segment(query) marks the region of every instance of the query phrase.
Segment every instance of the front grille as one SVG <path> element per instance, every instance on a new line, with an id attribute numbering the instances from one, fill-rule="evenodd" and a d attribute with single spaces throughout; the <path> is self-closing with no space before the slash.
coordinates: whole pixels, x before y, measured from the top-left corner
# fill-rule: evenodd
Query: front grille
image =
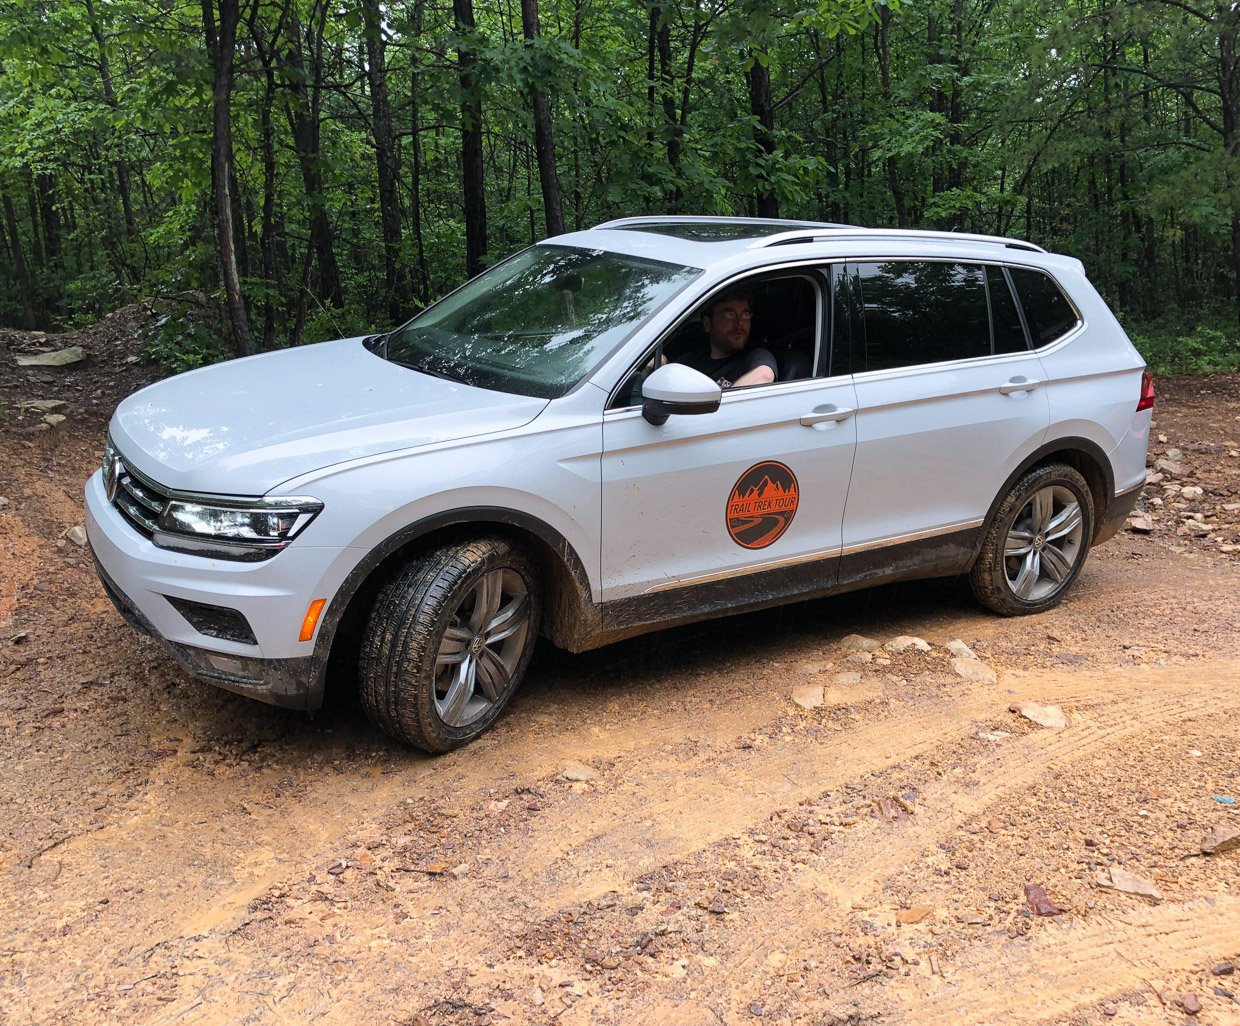
<path id="1" fill-rule="evenodd" d="M 168 501 L 168 497 L 148 481 L 141 479 L 120 461 L 118 461 L 116 490 L 113 504 L 138 531 L 150 538 L 157 529 L 159 518 Z"/>

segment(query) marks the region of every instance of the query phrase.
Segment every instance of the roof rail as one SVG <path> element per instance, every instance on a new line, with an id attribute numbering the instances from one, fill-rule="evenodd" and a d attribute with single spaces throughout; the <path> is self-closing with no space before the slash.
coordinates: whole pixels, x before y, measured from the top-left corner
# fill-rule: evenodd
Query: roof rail
<path id="1" fill-rule="evenodd" d="M 593 226 L 598 229 L 613 229 L 639 225 L 660 224 L 731 223 L 762 225 L 769 224 L 772 219 L 749 217 L 715 216 L 705 215 L 643 215 L 615 219 Z M 842 227 L 831 223 L 779 218 L 774 220 L 791 225 L 803 226 L 804 229 L 824 229 Z"/>
<path id="2" fill-rule="evenodd" d="M 1048 251 L 1032 243 L 1019 239 L 981 234 L 903 229 L 840 227 L 822 229 L 801 229 L 776 234 L 755 241 L 746 248 L 757 249 L 805 242 L 822 241 L 918 240 L 935 241 L 958 241 L 998 245 L 1031 252 L 1044 253 Z"/>

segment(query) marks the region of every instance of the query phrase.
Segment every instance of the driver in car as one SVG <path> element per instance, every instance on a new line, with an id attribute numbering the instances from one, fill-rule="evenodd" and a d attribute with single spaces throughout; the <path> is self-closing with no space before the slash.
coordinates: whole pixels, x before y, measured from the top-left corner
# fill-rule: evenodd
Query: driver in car
<path id="1" fill-rule="evenodd" d="M 736 289 L 723 292 L 705 306 L 702 313 L 702 326 L 705 337 L 699 345 L 673 358 L 675 362 L 685 364 L 705 374 L 725 389 L 770 383 L 776 380 L 777 364 L 773 355 L 765 348 L 748 345 L 753 315 L 750 294 L 744 290 Z"/>

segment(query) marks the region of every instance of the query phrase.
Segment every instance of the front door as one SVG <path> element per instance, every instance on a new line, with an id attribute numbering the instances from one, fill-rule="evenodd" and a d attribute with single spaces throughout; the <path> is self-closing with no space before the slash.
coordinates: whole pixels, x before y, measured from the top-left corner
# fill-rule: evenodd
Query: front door
<path id="1" fill-rule="evenodd" d="M 695 594 L 713 610 L 763 603 L 755 588 L 780 588 L 780 576 L 768 577 L 761 572 L 786 570 L 814 590 L 829 588 L 834 580 L 856 439 L 854 390 L 849 376 L 774 384 L 724 393 L 720 408 L 712 414 L 674 416 L 659 427 L 646 422 L 638 408 L 608 411 L 604 419 L 602 474 L 602 572 L 604 601 L 653 599 L 663 594 L 671 600 L 660 619 L 682 601 L 684 618 L 709 610 L 691 608 Z"/>

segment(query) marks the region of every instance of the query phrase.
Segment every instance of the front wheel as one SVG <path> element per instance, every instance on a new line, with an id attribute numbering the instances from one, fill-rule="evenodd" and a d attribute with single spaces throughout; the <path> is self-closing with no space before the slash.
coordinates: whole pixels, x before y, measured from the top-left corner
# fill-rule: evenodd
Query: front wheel
<path id="1" fill-rule="evenodd" d="M 969 576 L 973 592 L 983 605 L 1002 616 L 1035 613 L 1055 607 L 1082 569 L 1093 536 L 1095 512 L 1092 493 L 1081 474 L 1067 465 L 1055 464 L 1034 469 L 1022 477 L 1001 501 L 986 532 L 982 548 Z"/>
<path id="2" fill-rule="evenodd" d="M 364 632 L 361 649 L 360 697 L 368 716 L 384 731 L 427 752 L 446 752 L 472 741 L 495 721 L 523 677 L 537 638 L 541 606 L 536 572 L 527 556 L 505 539 L 488 537 L 446 546 L 411 562 L 380 594 Z"/>

